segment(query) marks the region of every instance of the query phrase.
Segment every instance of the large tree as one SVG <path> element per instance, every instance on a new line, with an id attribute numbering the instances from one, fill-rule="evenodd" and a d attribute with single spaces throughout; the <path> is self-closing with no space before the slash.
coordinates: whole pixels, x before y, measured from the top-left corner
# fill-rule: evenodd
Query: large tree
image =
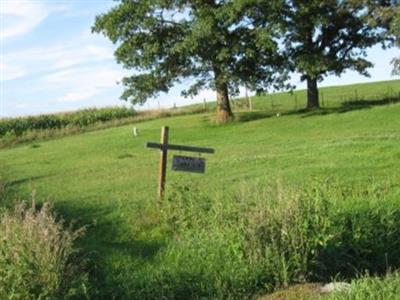
<path id="1" fill-rule="evenodd" d="M 186 96 L 197 94 L 202 88 L 211 88 L 217 91 L 217 121 L 222 124 L 233 117 L 228 96 L 238 91 L 239 86 L 246 84 L 251 89 L 264 88 L 273 84 L 282 84 L 281 74 L 284 74 L 282 58 L 277 55 L 278 47 L 274 34 L 274 23 L 267 16 L 264 21 L 272 26 L 255 27 L 252 16 L 254 12 L 252 3 L 261 0 L 244 1 L 196 0 L 123 0 L 107 13 L 97 16 L 93 31 L 103 33 L 118 46 L 115 55 L 118 62 L 128 69 L 133 69 L 133 75 L 122 80 L 125 90 L 121 97 L 134 103 L 142 104 L 148 99 L 156 96 L 161 92 L 167 92 L 174 85 L 188 78 L 193 84 L 181 92 Z M 269 1 L 270 5 L 279 1 Z"/>
<path id="2" fill-rule="evenodd" d="M 366 76 L 370 75 L 367 70 L 373 64 L 366 59 L 366 49 L 385 40 L 385 29 L 382 22 L 370 22 L 369 18 L 374 12 L 377 6 L 384 5 L 390 5 L 390 1 L 368 0 L 286 0 L 282 19 L 285 25 L 284 42 L 290 61 L 292 70 L 301 73 L 301 79 L 307 82 L 307 109 L 319 108 L 318 82 L 329 74 L 340 75 L 346 70 L 354 70 Z"/>
<path id="3" fill-rule="evenodd" d="M 397 3 L 397 4 L 392 11 L 393 15 L 393 17 L 391 21 L 390 34 L 392 34 L 394 38 L 394 40 L 397 46 L 400 47 L 400 3 Z M 394 64 L 393 74 L 398 75 L 400 75 L 400 57 L 398 57 L 393 59 L 393 66 Z"/>
<path id="4" fill-rule="evenodd" d="M 384 28 L 384 32 L 386 33 L 386 39 L 383 45 L 384 47 L 388 46 L 390 47 L 394 45 L 400 47 L 400 4 L 399 0 L 375 1 L 368 0 L 368 4 L 370 7 L 370 13 L 368 19 L 371 25 L 375 27 Z M 393 74 L 400 75 L 400 58 L 394 58 L 392 62 L 394 66 Z"/>

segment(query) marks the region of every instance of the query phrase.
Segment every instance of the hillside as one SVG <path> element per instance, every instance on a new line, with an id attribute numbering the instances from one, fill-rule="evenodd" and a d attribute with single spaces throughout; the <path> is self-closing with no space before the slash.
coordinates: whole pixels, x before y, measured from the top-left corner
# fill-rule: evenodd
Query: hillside
<path id="1" fill-rule="evenodd" d="M 339 96 L 345 88 L 323 89 L 325 109 L 314 112 L 302 112 L 302 91 L 292 96 L 276 96 L 274 105 L 267 96 L 253 98 L 254 112 L 237 110 L 237 120 L 228 125 L 218 126 L 210 122 L 210 112 L 154 120 L 45 141 L 39 141 L 0 151 L 1 177 L 6 180 L 10 193 L 26 200 L 34 189 L 36 199 L 53 201 L 58 212 L 68 219 L 75 219 L 81 224 L 90 224 L 86 238 L 81 241 L 81 247 L 88 253 L 92 253 L 98 263 L 94 280 L 100 297 L 131 297 L 135 291 L 146 289 L 134 280 L 148 273 L 150 283 L 161 275 L 153 270 L 163 261 L 179 264 L 178 256 L 168 252 L 174 242 L 158 227 L 153 224 L 158 217 L 155 208 L 159 152 L 145 147 L 147 141 L 160 141 L 160 126 L 170 126 L 170 143 L 210 147 L 216 150 L 215 155 L 204 154 L 207 163 L 205 175 L 174 172 L 170 170 L 171 156 L 180 152 L 170 152 L 167 180 L 167 197 L 174 201 L 177 191 L 187 188 L 210 194 L 228 195 L 256 185 L 262 186 L 279 184 L 295 190 L 303 190 L 317 181 L 348 191 L 353 189 L 353 198 L 360 198 L 365 193 L 367 199 L 372 194 L 383 201 L 398 201 L 400 194 L 400 105 L 396 96 L 400 91 L 399 82 L 383 83 L 380 90 L 372 84 L 348 88 L 356 94 L 356 99 Z M 185 285 L 180 285 L 183 291 L 191 290 L 196 296 L 201 297 L 204 287 Z M 249 291 L 270 290 L 269 286 L 260 286 L 260 278 Z M 219 278 L 224 278 L 223 274 L 210 284 L 217 290 L 226 288 L 223 281 L 219 283 L 223 287 L 216 287 Z M 135 138 L 132 133 L 132 126 L 138 127 L 141 133 Z M 174 283 L 165 279 L 158 279 L 173 289 Z"/>

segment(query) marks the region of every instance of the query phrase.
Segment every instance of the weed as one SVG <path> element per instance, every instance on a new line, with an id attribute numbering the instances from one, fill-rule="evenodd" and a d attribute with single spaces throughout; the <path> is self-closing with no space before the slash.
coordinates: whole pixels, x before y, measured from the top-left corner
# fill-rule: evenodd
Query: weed
<path id="1" fill-rule="evenodd" d="M 65 229 L 63 220 L 57 219 L 49 203 L 45 203 L 40 209 L 36 209 L 34 201 L 30 207 L 23 203 L 16 204 L 13 212 L 4 212 L 0 219 L 0 299 L 81 299 L 88 295 L 88 281 L 82 265 L 76 264 L 77 253 L 73 246 L 74 241 L 83 235 L 85 229 L 74 230 L 70 227 Z"/>
<path id="2" fill-rule="evenodd" d="M 396 272 L 392 273 L 389 273 L 385 276 L 381 278 L 376 276 L 371 276 L 367 274 L 351 282 L 351 286 L 348 292 L 337 292 L 331 295 L 328 299 L 331 300 L 346 300 L 383 299 L 391 299 L 395 300 L 400 299 L 400 272 Z"/>
<path id="3" fill-rule="evenodd" d="M 133 275 L 129 298 L 142 299 L 204 299 L 246 299 L 261 291 L 271 291 L 279 287 L 314 280 L 329 281 L 333 278 L 349 278 L 366 270 L 373 272 L 383 272 L 384 256 L 392 267 L 400 267 L 398 241 L 394 237 L 400 234 L 400 210 L 388 201 L 378 209 L 374 206 L 377 201 L 375 192 L 366 197 L 364 190 L 354 190 L 349 194 L 339 186 L 329 181 L 315 180 L 303 190 L 295 190 L 279 182 L 274 185 L 244 185 L 235 192 L 218 191 L 214 192 L 203 192 L 195 187 L 186 185 L 175 187 L 161 206 L 156 225 L 168 240 L 166 247 L 156 256 L 154 265 L 138 271 Z M 148 206 L 140 215 L 153 214 Z M 349 222 L 354 224 L 352 229 L 347 226 Z M 142 227 L 146 232 L 150 227 Z M 362 202 L 358 197 L 363 195 Z"/>

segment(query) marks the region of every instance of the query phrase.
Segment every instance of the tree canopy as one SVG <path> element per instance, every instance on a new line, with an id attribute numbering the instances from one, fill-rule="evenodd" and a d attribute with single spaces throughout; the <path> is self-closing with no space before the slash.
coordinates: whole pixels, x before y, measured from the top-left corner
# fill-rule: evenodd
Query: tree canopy
<path id="1" fill-rule="evenodd" d="M 390 33 L 394 36 L 395 42 L 398 47 L 400 47 L 400 3 L 398 3 L 395 7 L 393 11 L 393 18 L 390 25 Z M 393 74 L 398 75 L 400 75 L 400 57 L 398 57 L 393 59 L 393 66 L 394 64 Z"/>
<path id="2" fill-rule="evenodd" d="M 254 2 L 264 3 L 265 8 L 276 12 L 280 1 L 248 1 L 188 0 L 122 0 L 107 13 L 97 16 L 93 31 L 102 33 L 118 46 L 115 55 L 118 62 L 128 69 L 132 69 L 134 74 L 122 80 L 125 90 L 121 97 L 132 102 L 141 104 L 151 97 L 155 97 L 161 92 L 167 92 L 174 85 L 188 79 L 194 82 L 181 93 L 186 96 L 195 95 L 203 88 L 211 88 L 217 91 L 217 122 L 224 122 L 232 117 L 229 100 L 229 94 L 237 93 L 239 86 L 246 84 L 250 89 L 264 88 L 274 85 L 278 87 L 284 84 L 286 68 L 283 57 L 279 55 L 276 26 L 271 14 L 264 15 L 261 27 L 255 17 Z"/>
<path id="3" fill-rule="evenodd" d="M 292 71 L 297 71 L 302 75 L 301 79 L 307 81 L 308 95 L 307 108 L 319 108 L 319 101 L 317 83 L 329 74 L 340 75 L 346 70 L 354 70 L 365 76 L 369 75 L 367 69 L 373 65 L 366 58 L 366 49 L 384 41 L 386 37 L 384 24 L 378 20 L 374 22 L 369 22 L 371 15 L 376 17 L 375 10 L 377 6 L 391 6 L 391 1 L 359 0 L 346 1 L 336 0 L 287 0 L 283 11 L 284 33 L 284 43 L 290 62 Z"/>
<path id="4" fill-rule="evenodd" d="M 339 76 L 347 70 L 354 70 L 366 76 L 372 63 L 366 59 L 366 49 L 389 40 L 399 32 L 398 0 L 272 0 L 268 1 L 260 0 L 120 0 L 110 11 L 96 17 L 93 32 L 102 33 L 118 46 L 115 55 L 117 62 L 134 73 L 122 80 L 125 90 L 120 98 L 139 104 L 158 96 L 160 92 L 168 92 L 175 84 L 192 82 L 181 92 L 185 96 L 197 95 L 201 89 L 211 88 L 217 91 L 217 122 L 225 122 L 232 118 L 229 98 L 243 85 L 252 90 L 263 90 L 272 86 L 276 88 L 287 87 L 288 72 L 298 72 L 307 83 L 308 93 L 307 109 L 319 108 L 318 82 L 331 73 Z M 397 17 L 392 17 L 397 10 Z"/>

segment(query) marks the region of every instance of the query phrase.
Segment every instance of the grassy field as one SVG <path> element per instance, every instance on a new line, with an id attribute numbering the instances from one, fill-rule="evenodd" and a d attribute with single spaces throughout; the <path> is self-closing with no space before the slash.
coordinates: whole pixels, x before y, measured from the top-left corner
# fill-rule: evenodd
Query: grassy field
<path id="1" fill-rule="evenodd" d="M 286 274 L 272 280 L 267 273 L 257 269 L 257 263 L 243 271 L 248 261 L 242 258 L 241 246 L 235 247 L 234 242 L 241 238 L 222 221 L 231 219 L 225 212 L 240 212 L 242 207 L 236 203 L 252 203 L 252 197 L 238 197 L 244 193 L 254 193 L 254 204 L 265 194 L 267 198 L 294 193 L 314 193 L 314 188 L 323 185 L 322 192 L 334 196 L 332 201 L 349 201 L 346 214 L 358 208 L 361 215 L 363 210 L 386 206 L 390 211 L 395 227 L 398 216 L 396 209 L 400 194 L 400 103 L 400 81 L 322 89 L 324 109 L 313 112 L 305 112 L 299 109 L 305 104 L 304 91 L 253 98 L 253 112 L 246 112 L 240 100 L 236 101 L 237 120 L 224 126 L 216 126 L 210 121 L 212 114 L 206 113 L 152 120 L 135 125 L 141 130 L 138 138 L 132 135 L 132 125 L 106 129 L 47 141 L 38 141 L 0 151 L 0 173 L 12 197 L 27 199 L 34 190 L 36 199 L 53 201 L 58 212 L 66 218 L 90 225 L 88 232 L 80 245 L 94 263 L 90 268 L 94 298 L 137 299 L 170 297 L 185 299 L 189 292 L 192 298 L 247 298 L 258 292 L 271 290 L 277 285 L 302 280 L 300 275 L 285 279 Z M 144 148 L 147 141 L 159 141 L 160 127 L 170 125 L 170 142 L 215 148 L 216 154 L 203 156 L 207 160 L 206 173 L 202 175 L 168 171 L 167 178 L 167 205 L 163 204 L 160 213 L 155 204 L 159 151 Z M 195 226 L 205 226 L 207 220 L 221 231 L 223 235 L 209 235 Z M 207 251 L 214 246 L 205 244 L 207 240 L 219 249 L 229 248 L 229 252 Z M 327 271 L 324 277 L 310 276 L 304 279 L 324 280 L 333 273 Z M 212 199 L 207 209 L 201 206 L 208 197 Z M 395 246 L 389 236 L 383 245 Z M 237 257 L 230 267 L 229 255 Z M 364 254 L 359 254 L 367 262 L 359 268 L 369 266 Z M 381 264 L 375 271 L 383 271 Z M 393 266 L 398 267 L 397 263 L 394 259 Z M 180 216 L 173 212 L 183 212 Z"/>

